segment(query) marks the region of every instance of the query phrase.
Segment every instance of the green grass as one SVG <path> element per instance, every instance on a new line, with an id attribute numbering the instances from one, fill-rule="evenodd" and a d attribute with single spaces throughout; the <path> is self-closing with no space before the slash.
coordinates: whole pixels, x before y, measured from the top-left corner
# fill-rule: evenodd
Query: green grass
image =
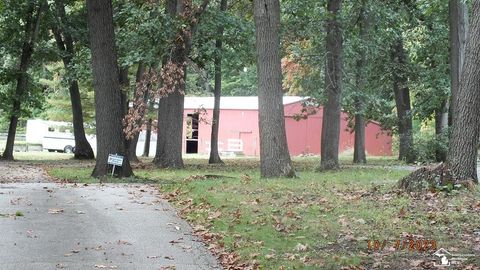
<path id="1" fill-rule="evenodd" d="M 314 170 L 318 165 L 318 158 L 294 158 L 299 178 L 291 179 L 260 179 L 257 159 L 228 159 L 225 166 L 206 165 L 206 160 L 196 158 L 186 160 L 185 170 L 161 170 L 153 168 L 150 163 L 145 163 L 144 168 L 135 170 L 136 178 L 130 178 L 127 182 L 140 182 L 147 181 L 157 183 L 167 199 L 177 206 L 180 214 L 194 226 L 202 226 L 214 235 L 211 247 L 223 247 L 228 251 L 237 253 L 243 262 L 259 264 L 262 269 L 338 269 L 342 266 L 362 266 L 370 269 L 375 265 L 383 267 L 390 264 L 390 269 L 412 269 L 412 263 L 421 260 L 426 263 L 434 258 L 429 252 L 414 251 L 404 250 L 393 250 L 395 240 L 408 241 L 407 235 L 416 235 L 417 239 L 437 241 L 437 246 L 458 253 L 477 253 L 480 218 L 480 191 L 461 191 L 456 195 L 439 193 L 413 197 L 396 191 L 395 183 L 409 172 L 385 167 L 366 168 L 349 166 L 340 171 L 319 173 Z M 79 182 L 93 183 L 98 181 L 89 176 L 92 168 L 51 167 L 48 173 L 59 178 Z M 368 240 L 388 241 L 384 250 L 375 252 L 368 249 Z M 369 163 L 383 166 L 400 164 L 392 159 L 378 159 Z M 478 258 L 466 263 L 480 264 Z M 343 164 L 348 165 L 348 159 L 344 158 Z M 217 177 L 201 177 L 206 175 L 217 175 Z"/>
<path id="2" fill-rule="evenodd" d="M 19 211 L 16 211 L 15 215 L 16 217 L 20 217 L 24 216 L 23 212 Z"/>
<path id="3" fill-rule="evenodd" d="M 13 157 L 17 160 L 26 161 L 31 161 L 44 162 L 51 161 L 68 160 L 73 158 L 73 154 L 69 154 L 52 152 L 15 152 Z"/>

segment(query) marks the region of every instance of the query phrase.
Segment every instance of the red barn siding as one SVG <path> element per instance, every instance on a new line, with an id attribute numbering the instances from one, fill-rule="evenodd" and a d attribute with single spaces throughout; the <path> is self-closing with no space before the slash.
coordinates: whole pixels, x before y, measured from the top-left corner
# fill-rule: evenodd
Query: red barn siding
<path id="1" fill-rule="evenodd" d="M 297 121 L 292 118 L 301 111 L 302 107 L 300 102 L 285 105 L 287 139 L 291 155 L 312 154 L 320 155 L 321 147 L 321 134 L 323 114 L 322 106 L 315 115 L 311 115 L 306 119 Z M 366 127 L 366 140 L 365 145 L 367 153 L 375 156 L 392 155 L 392 151 L 391 147 L 392 141 L 391 136 L 382 131 L 380 126 L 374 122 L 369 122 Z M 341 118 L 339 152 L 341 153 L 349 151 L 353 151 L 354 143 L 354 135 L 348 127 L 348 114 L 342 111 Z"/>
<path id="2" fill-rule="evenodd" d="M 258 119 L 258 110 L 222 109 L 220 113 L 219 142 L 220 153 L 227 151 L 228 143 L 228 139 L 241 139 L 243 142 L 243 153 L 247 156 L 259 156 L 260 149 Z M 323 112 L 321 108 L 317 113 L 299 121 L 293 120 L 293 115 L 299 113 L 302 107 L 300 102 L 285 105 L 285 122 L 288 146 L 291 155 L 294 156 L 304 154 L 310 154 L 319 155 L 320 151 L 322 120 Z M 392 155 L 391 145 L 392 141 L 391 136 L 382 131 L 379 125 L 370 121 L 366 127 L 366 150 L 369 155 Z M 210 121 L 214 112 L 210 109 L 206 109 L 206 114 L 199 117 L 206 119 L 208 123 L 201 121 L 199 125 L 199 133 L 198 152 L 201 154 L 209 154 L 209 148 L 211 129 Z M 342 116 L 340 135 L 340 152 L 353 151 L 354 141 L 354 134 L 349 131 L 347 125 L 347 114 L 342 112 Z M 186 108 L 184 115 L 185 119 L 188 114 L 193 114 L 196 108 Z M 186 126 L 184 123 L 184 138 L 186 137 Z M 186 144 L 184 139 L 183 152 L 185 152 Z"/>
<path id="3" fill-rule="evenodd" d="M 254 110 L 221 110 L 220 116 L 219 137 L 219 145 L 220 151 L 227 151 L 228 143 L 228 139 L 241 139 L 243 142 L 243 153 L 248 156 L 259 156 L 259 138 L 258 115 L 258 111 Z M 200 116 L 207 120 L 207 123 L 201 120 L 199 127 L 199 154 L 209 154 L 209 150 L 211 131 L 211 120 L 214 110 L 206 109 L 206 115 Z M 194 113 L 194 110 L 190 109 L 186 109 L 184 115 L 185 119 L 189 113 L 190 114 Z M 184 139 L 186 136 L 186 125 L 184 122 Z M 186 145 L 184 141 L 183 150 L 185 153 Z"/>

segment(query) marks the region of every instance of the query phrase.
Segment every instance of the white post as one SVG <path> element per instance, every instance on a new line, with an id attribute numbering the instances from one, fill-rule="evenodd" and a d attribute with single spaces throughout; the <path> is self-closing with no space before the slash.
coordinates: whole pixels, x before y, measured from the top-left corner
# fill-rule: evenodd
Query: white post
<path id="1" fill-rule="evenodd" d="M 112 172 L 112 176 L 111 174 L 112 178 L 114 175 L 115 165 L 113 165 Z"/>

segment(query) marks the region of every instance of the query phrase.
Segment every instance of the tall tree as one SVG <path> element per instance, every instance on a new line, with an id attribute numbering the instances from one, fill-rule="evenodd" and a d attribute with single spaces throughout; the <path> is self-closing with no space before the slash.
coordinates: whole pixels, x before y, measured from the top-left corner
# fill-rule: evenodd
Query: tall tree
<path id="1" fill-rule="evenodd" d="M 456 104 L 458 98 L 457 98 L 460 86 L 460 80 L 465 59 L 465 46 L 467 38 L 468 28 L 468 9 L 464 0 L 449 0 L 450 45 L 451 87 L 451 108 L 459 108 Z M 453 109 L 450 116 L 453 123 L 455 116 L 455 112 Z"/>
<path id="2" fill-rule="evenodd" d="M 166 59 L 162 68 L 162 81 L 163 85 L 160 91 L 161 98 L 159 102 L 158 119 L 157 147 L 154 162 L 158 167 L 181 168 L 184 166 L 182 157 L 183 129 L 184 97 L 186 89 L 186 68 L 187 58 L 190 51 L 192 42 L 191 38 L 194 33 L 200 17 L 207 7 L 209 0 L 204 0 L 202 4 L 198 9 L 194 7 L 191 0 L 168 0 L 166 10 L 169 15 L 177 18 L 183 22 L 178 32 L 170 55 Z"/>
<path id="3" fill-rule="evenodd" d="M 447 166 L 451 171 L 455 180 L 472 180 L 478 184 L 477 169 L 477 158 L 480 133 L 480 0 L 474 0 L 472 10 L 471 25 L 465 51 L 465 60 L 461 74 L 460 84 L 456 96 L 456 101 L 453 102 L 454 108 L 454 114 L 452 132 L 446 162 Z"/>
<path id="4" fill-rule="evenodd" d="M 398 120 L 397 121 L 399 137 L 399 159 L 404 160 L 408 163 L 412 163 L 415 159 L 413 144 L 413 131 L 410 91 L 408 84 L 407 61 L 403 39 L 400 35 L 396 39 L 392 47 L 392 60 L 394 66 L 392 70 L 393 80 L 393 88 L 395 99 Z"/>
<path id="5" fill-rule="evenodd" d="M 138 129 L 132 130 L 133 134 L 129 134 L 129 139 L 127 143 L 128 147 L 128 152 L 130 162 L 139 162 L 136 152 L 138 142 L 139 138 L 144 122 L 144 117 L 147 112 L 147 106 L 149 95 L 149 87 L 147 82 L 146 86 L 142 81 L 144 76 L 145 69 L 145 65 L 143 62 L 139 62 L 136 74 L 136 83 L 134 95 L 132 108 L 129 108 L 129 116 L 132 114 L 136 115 L 135 124 Z"/>
<path id="6" fill-rule="evenodd" d="M 356 62 L 355 81 L 356 87 L 355 102 L 355 110 L 354 131 L 355 135 L 354 146 L 354 152 L 353 163 L 366 163 L 365 142 L 365 103 L 364 96 L 366 75 L 365 77 L 366 54 L 365 47 L 367 40 L 367 30 L 368 24 L 366 10 L 366 0 L 362 0 L 361 3 L 360 12 L 358 20 L 359 35 L 360 43 L 358 53 L 358 58 Z"/>
<path id="7" fill-rule="evenodd" d="M 342 0 L 328 0 L 327 3 L 326 32 L 326 53 L 325 57 L 326 61 L 325 70 L 325 89 L 327 100 L 323 110 L 322 130 L 321 139 L 321 160 L 320 169 L 324 170 L 339 169 L 339 164 L 338 156 L 339 148 L 340 124 L 341 108 L 342 76 L 342 50 L 343 42 L 341 25 L 340 20 L 340 12 Z"/>
<path id="8" fill-rule="evenodd" d="M 144 146 L 144 150 L 142 156 L 144 157 L 148 157 L 150 153 L 151 135 L 152 129 L 152 125 L 153 119 L 151 118 L 149 118 L 146 123 L 146 132 Z"/>
<path id="9" fill-rule="evenodd" d="M 186 43 L 190 38 L 183 30 L 178 33 L 179 38 L 174 45 L 172 54 L 168 60 L 164 61 L 163 69 L 166 69 L 167 65 L 173 67 L 171 72 L 175 73 L 179 73 L 179 79 L 170 91 L 173 91 L 160 98 L 159 102 L 158 117 L 158 124 L 156 152 L 154 162 L 158 167 L 181 168 L 184 166 L 182 157 L 183 129 L 184 94 L 185 88 L 186 64 L 187 56 Z M 185 11 L 185 0 L 167 0 L 166 12 L 174 18 Z"/>
<path id="10" fill-rule="evenodd" d="M 220 117 L 220 104 L 222 85 L 222 41 L 224 30 L 224 26 L 220 25 L 217 32 L 218 36 L 215 45 L 215 54 L 214 58 L 215 74 L 214 97 L 214 104 L 212 125 L 211 134 L 210 147 L 210 151 L 209 164 L 214 164 L 218 163 L 224 164 L 219 155 L 218 148 L 219 123 Z M 220 12 L 225 12 L 227 9 L 227 0 L 221 0 L 220 5 Z"/>
<path id="11" fill-rule="evenodd" d="M 254 17 L 256 29 L 257 62 L 258 84 L 259 125 L 260 135 L 260 145 L 261 177 L 294 177 L 295 173 L 291 161 L 288 149 L 285 127 L 284 109 L 283 102 L 282 78 L 279 34 L 280 28 L 280 4 L 279 0 L 254 0 Z"/>
<path id="12" fill-rule="evenodd" d="M 3 155 L 3 158 L 9 160 L 13 160 L 13 152 L 17 126 L 21 110 L 21 103 L 23 98 L 27 93 L 28 76 L 27 72 L 30 65 L 32 56 L 34 51 L 34 47 L 40 30 L 40 25 L 41 19 L 48 7 L 46 1 L 41 0 L 37 3 L 36 1 L 29 1 L 28 7 L 25 20 L 24 39 L 19 64 L 17 79 L 17 83 L 13 99 L 13 105 L 12 110 L 10 113 L 10 121 L 6 145 Z"/>
<path id="13" fill-rule="evenodd" d="M 123 166 L 117 168 L 115 171 L 119 177 L 127 177 L 133 175 L 126 151 L 124 141 L 124 136 L 122 126 L 122 121 L 124 114 L 124 109 L 122 106 L 122 95 L 119 80 L 119 73 L 115 48 L 115 36 L 114 32 L 112 2 L 111 0 L 86 0 L 89 33 L 92 56 L 92 65 L 94 81 L 96 116 L 97 148 L 97 154 L 96 165 L 92 174 L 95 177 L 101 177 L 107 175 L 111 166 L 107 164 L 108 154 L 119 154 L 124 156 Z"/>
<path id="14" fill-rule="evenodd" d="M 72 112 L 72 119 L 75 143 L 74 159 L 94 159 L 94 153 L 90 144 L 87 140 L 85 135 L 82 105 L 78 82 L 76 78 L 69 78 L 69 90 Z M 71 24 L 68 20 L 65 10 L 65 4 L 64 0 L 55 0 L 55 6 L 57 21 L 53 23 L 51 27 L 55 38 L 58 49 L 62 57 L 65 69 L 69 72 L 72 61 L 75 54 L 74 41 L 70 32 L 69 27 Z"/>

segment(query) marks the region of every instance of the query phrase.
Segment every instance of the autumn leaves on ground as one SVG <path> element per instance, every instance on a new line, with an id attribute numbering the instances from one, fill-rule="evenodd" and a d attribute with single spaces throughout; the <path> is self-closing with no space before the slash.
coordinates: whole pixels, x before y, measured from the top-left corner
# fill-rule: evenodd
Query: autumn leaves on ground
<path id="1" fill-rule="evenodd" d="M 176 206 L 180 215 L 190 223 L 212 252 L 218 256 L 224 266 L 229 269 L 434 269 L 437 257 L 431 254 L 441 247 L 453 253 L 478 255 L 470 258 L 457 269 L 478 269 L 476 265 L 480 265 L 480 204 L 478 188 L 474 190 L 434 191 L 418 195 L 405 193 L 396 189 L 397 181 L 410 172 L 394 164 L 393 160 L 373 160 L 368 167 L 352 167 L 345 163 L 340 171 L 321 173 L 314 171 L 316 160 L 312 158 L 294 159 L 299 178 L 293 179 L 260 179 L 258 171 L 258 161 L 249 159 L 235 160 L 226 160 L 226 166 L 207 165 L 204 159 L 187 159 L 185 170 L 155 170 L 148 159 L 137 165 L 136 178 L 122 180 L 157 183 L 165 198 Z M 88 162 L 72 167 L 67 159 L 62 165 L 54 166 L 44 163 L 50 174 L 60 180 L 75 182 L 97 182 L 90 175 L 93 164 Z"/>

